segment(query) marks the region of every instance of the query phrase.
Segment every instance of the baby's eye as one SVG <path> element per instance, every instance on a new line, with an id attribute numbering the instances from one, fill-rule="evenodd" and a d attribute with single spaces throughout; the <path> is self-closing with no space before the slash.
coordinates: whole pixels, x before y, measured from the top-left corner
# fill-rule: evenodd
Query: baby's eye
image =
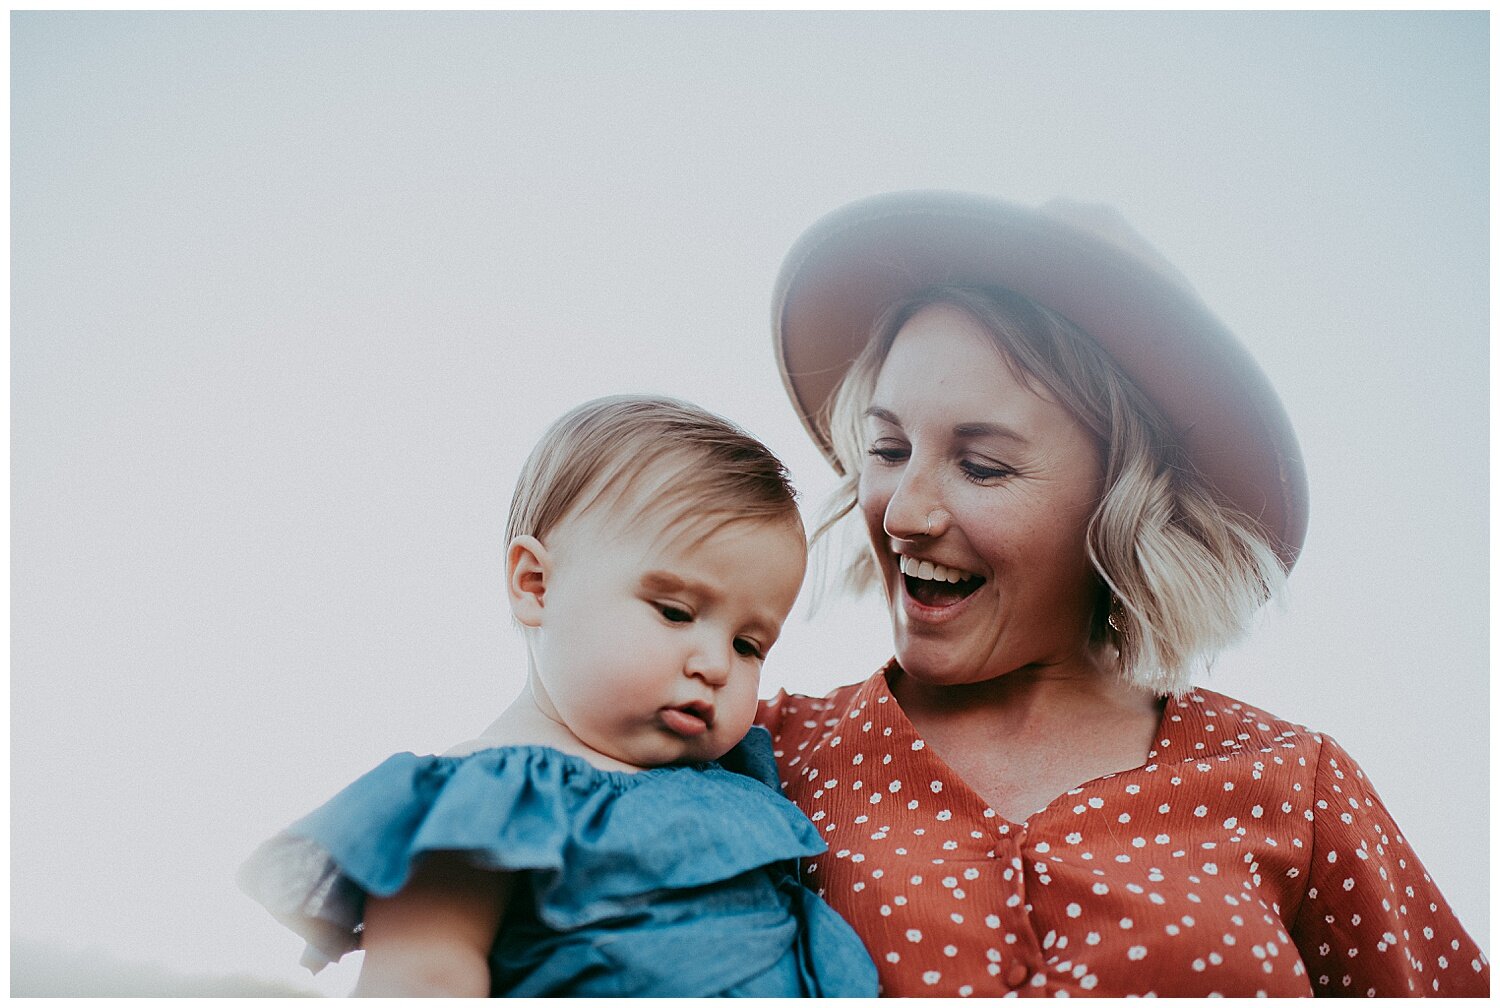
<path id="1" fill-rule="evenodd" d="M 734 643 L 734 647 L 737 653 L 743 657 L 750 657 L 758 659 L 763 659 L 764 655 L 762 650 L 756 642 L 748 638 L 740 637 L 735 639 Z"/>
<path id="2" fill-rule="evenodd" d="M 672 623 L 687 623 L 693 620 L 692 613 L 681 607 L 667 603 L 657 603 L 656 606 L 663 618 Z"/>

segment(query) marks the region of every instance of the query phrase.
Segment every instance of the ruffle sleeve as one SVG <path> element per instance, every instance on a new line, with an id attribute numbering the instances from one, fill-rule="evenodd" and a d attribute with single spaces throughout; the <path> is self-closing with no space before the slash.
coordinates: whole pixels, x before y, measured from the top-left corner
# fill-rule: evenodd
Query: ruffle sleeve
<path id="1" fill-rule="evenodd" d="M 407 882 L 419 858 L 431 851 L 459 851 L 474 865 L 488 870 L 527 872 L 541 922 L 564 932 L 619 914 L 662 891 L 707 886 L 764 866 L 819 854 L 826 848 L 802 813 L 762 779 L 770 754 L 762 761 L 753 741 L 729 760 L 754 777 L 713 764 L 623 773 L 599 770 L 578 758 L 545 747 L 495 747 L 460 757 L 395 754 L 255 851 L 239 872 L 240 887 L 309 943 L 303 964 L 315 970 L 356 948 L 366 895 L 391 896 Z"/>
<path id="2" fill-rule="evenodd" d="M 1489 992 L 1489 962 L 1460 923 L 1409 845 L 1358 764 L 1330 736 L 1322 736 L 1317 758 L 1308 887 L 1292 931 L 1316 995 L 1375 996 L 1486 996 Z"/>

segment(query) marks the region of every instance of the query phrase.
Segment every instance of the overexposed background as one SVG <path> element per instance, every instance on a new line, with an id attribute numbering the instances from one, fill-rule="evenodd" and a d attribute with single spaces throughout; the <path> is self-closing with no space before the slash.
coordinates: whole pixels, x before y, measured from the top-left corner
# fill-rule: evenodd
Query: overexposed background
<path id="1" fill-rule="evenodd" d="M 1248 345 L 1285 398 L 1310 468 L 1313 521 L 1288 605 L 1219 665 L 1207 685 L 1333 734 L 1358 757 L 1462 919 L 1488 950 L 1488 14 L 50 13 L 12 14 L 12 918 L 15 991 L 47 986 L 46 963 L 93 963 L 107 986 L 139 969 L 246 978 L 330 994 L 352 987 L 358 957 L 311 979 L 295 965 L 301 943 L 235 889 L 233 871 L 254 845 L 394 750 L 437 751 L 483 727 L 519 688 L 524 660 L 499 587 L 505 510 L 520 461 L 541 429 L 576 402 L 608 392 L 655 391 L 688 397 L 741 422 L 785 457 L 811 506 L 832 482 L 784 398 L 768 340 L 769 293 L 783 253 L 812 220 L 847 201 L 891 188 L 957 188 L 1036 204 L 1056 195 L 1114 204 L 1176 264 Z M 796 616 L 767 666 L 764 688 L 816 692 L 869 675 L 890 647 L 881 604 L 871 598 Z"/>

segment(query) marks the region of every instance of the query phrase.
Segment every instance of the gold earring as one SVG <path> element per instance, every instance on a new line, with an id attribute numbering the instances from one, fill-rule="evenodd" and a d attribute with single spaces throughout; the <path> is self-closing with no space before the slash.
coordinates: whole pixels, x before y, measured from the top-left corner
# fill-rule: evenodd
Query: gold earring
<path id="1" fill-rule="evenodd" d="M 1111 595 L 1111 600 L 1109 612 L 1107 618 L 1108 625 L 1119 635 L 1124 636 L 1127 629 L 1127 614 L 1118 596 Z"/>

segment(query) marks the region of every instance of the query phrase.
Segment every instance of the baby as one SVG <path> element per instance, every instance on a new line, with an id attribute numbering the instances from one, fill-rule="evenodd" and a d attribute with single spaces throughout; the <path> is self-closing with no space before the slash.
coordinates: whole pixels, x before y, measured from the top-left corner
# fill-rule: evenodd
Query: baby
<path id="1" fill-rule="evenodd" d="M 358 947 L 365 949 L 358 995 L 653 996 L 875 996 L 876 970 L 849 925 L 797 881 L 797 861 L 827 849 L 810 822 L 780 792 L 767 734 L 753 728 L 761 666 L 798 594 L 806 563 L 806 539 L 784 467 L 763 445 L 724 420 L 676 400 L 623 396 L 588 402 L 557 421 L 533 451 L 520 476 L 507 528 L 506 583 L 512 613 L 525 634 L 529 659 L 526 689 L 480 736 L 439 756 L 395 755 L 258 849 L 239 873 L 242 887 L 309 942 L 304 962 L 315 969 Z"/>

